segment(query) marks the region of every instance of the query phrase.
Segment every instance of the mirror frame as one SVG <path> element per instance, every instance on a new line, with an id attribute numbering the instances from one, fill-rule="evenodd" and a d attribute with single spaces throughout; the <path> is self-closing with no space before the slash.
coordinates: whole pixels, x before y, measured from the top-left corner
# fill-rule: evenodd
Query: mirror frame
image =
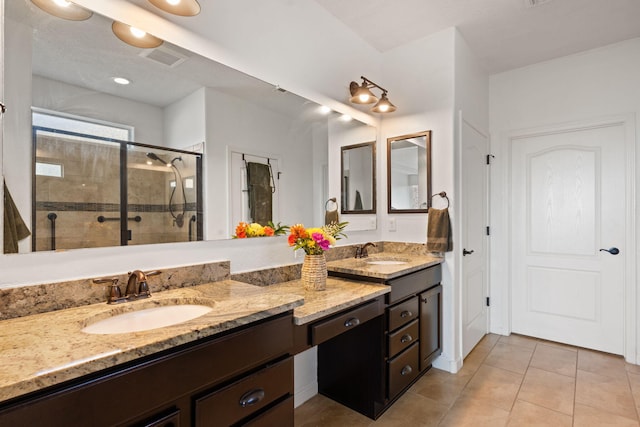
<path id="1" fill-rule="evenodd" d="M 432 200 L 431 173 L 432 169 L 431 164 L 431 130 L 387 138 L 387 190 L 388 214 L 404 213 L 427 213 L 432 204 Z M 391 149 L 393 142 L 394 142 L 417 137 L 426 137 L 426 165 L 427 171 L 426 176 L 427 208 L 411 209 L 392 209 L 391 199 L 392 201 L 391 169 Z"/>
<path id="2" fill-rule="evenodd" d="M 376 194 L 377 190 L 376 175 L 376 141 L 372 141 L 363 143 L 345 146 L 341 146 L 340 170 L 341 212 L 343 214 L 375 214 L 377 202 Z M 344 181 L 344 157 L 345 151 L 363 147 L 371 147 L 372 153 L 372 209 L 356 210 L 346 210 L 343 202 L 345 190 Z"/>

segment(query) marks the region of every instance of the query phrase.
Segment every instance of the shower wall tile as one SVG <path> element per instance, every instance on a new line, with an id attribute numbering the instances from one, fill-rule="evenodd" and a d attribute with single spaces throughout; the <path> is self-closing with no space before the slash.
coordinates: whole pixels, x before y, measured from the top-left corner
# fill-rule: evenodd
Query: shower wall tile
<path id="1" fill-rule="evenodd" d="M 0 307 L 0 320 L 24 316 L 97 303 L 105 302 L 108 289 L 106 285 L 98 285 L 93 283 L 91 278 L 81 280 L 35 285 L 4 289 L 0 289 L 0 300 L 4 302 Z M 225 280 L 230 278 L 230 263 L 225 261 L 211 263 L 163 269 L 160 275 L 149 277 L 148 282 L 152 293 L 172 289 Z M 129 276 L 124 273 L 108 277 L 117 277 L 123 293 Z"/>

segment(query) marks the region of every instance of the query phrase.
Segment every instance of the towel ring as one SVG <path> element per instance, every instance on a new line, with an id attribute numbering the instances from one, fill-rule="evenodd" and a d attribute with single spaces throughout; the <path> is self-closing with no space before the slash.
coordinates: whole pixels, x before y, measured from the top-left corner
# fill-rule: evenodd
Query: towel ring
<path id="1" fill-rule="evenodd" d="M 445 207 L 449 208 L 450 204 L 450 201 L 445 191 L 441 191 L 441 192 L 435 194 L 430 197 L 432 198 L 436 196 L 439 196 L 447 200 L 447 206 Z"/>
<path id="2" fill-rule="evenodd" d="M 325 211 L 329 210 L 328 209 L 327 207 L 330 202 L 332 202 L 336 204 L 336 211 L 337 209 L 337 199 L 335 197 L 328 199 L 325 203 Z"/>

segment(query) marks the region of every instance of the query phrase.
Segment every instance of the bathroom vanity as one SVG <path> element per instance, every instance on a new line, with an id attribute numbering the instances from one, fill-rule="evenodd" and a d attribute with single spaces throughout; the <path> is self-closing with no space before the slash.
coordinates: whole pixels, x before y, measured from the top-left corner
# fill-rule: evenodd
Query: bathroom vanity
<path id="1" fill-rule="evenodd" d="M 379 339 L 371 339 L 364 343 L 344 335 L 329 344 L 318 346 L 318 372 L 319 392 L 372 418 L 376 419 L 422 375 L 431 367 L 431 363 L 442 351 L 442 303 L 441 266 L 439 260 L 427 257 L 400 257 L 396 254 L 392 255 L 379 254 L 371 259 L 346 259 L 327 264 L 330 275 L 385 284 L 390 287 L 390 292 L 384 296 L 385 309 L 379 329 Z M 349 370 L 362 369 L 363 364 L 372 377 L 369 381 L 354 381 L 354 374 L 349 376 Z M 336 367 L 345 365 L 345 361 L 353 352 L 367 356 L 351 362 L 351 367 L 339 371 Z M 362 396 L 368 396 L 368 400 L 364 402 Z"/>

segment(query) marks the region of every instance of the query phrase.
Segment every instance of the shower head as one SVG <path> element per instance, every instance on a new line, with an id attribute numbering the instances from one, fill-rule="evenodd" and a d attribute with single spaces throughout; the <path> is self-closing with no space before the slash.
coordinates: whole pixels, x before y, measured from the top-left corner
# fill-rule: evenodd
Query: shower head
<path id="1" fill-rule="evenodd" d="M 152 152 L 149 152 L 145 155 L 149 158 L 156 161 L 160 162 L 165 165 L 170 166 L 173 164 L 171 163 L 169 163 L 164 160 Z"/>
<path id="2" fill-rule="evenodd" d="M 180 156 L 173 158 L 171 161 L 171 165 L 175 165 L 175 162 L 178 161 L 182 162 L 183 161 L 181 156 Z"/>

